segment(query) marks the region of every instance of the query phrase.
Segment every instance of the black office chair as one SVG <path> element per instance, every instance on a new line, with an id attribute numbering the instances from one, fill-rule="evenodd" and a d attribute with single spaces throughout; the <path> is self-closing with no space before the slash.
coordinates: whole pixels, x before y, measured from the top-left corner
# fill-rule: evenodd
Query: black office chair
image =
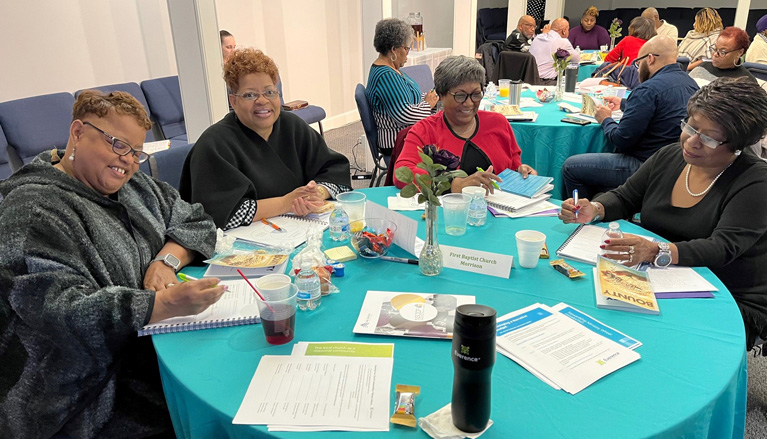
<path id="1" fill-rule="evenodd" d="M 365 95 L 365 87 L 361 84 L 357 84 L 355 91 L 355 99 L 368 143 L 375 165 L 371 178 L 371 182 L 370 187 L 379 186 L 387 171 L 389 164 L 390 157 L 382 155 L 379 151 L 377 141 L 377 126 L 371 109 Z M 378 179 L 375 178 L 378 173 Z"/>

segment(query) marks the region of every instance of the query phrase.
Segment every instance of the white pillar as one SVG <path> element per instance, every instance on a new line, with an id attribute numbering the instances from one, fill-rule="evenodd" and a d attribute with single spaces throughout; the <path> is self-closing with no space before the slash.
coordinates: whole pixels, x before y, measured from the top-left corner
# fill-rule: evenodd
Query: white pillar
<path id="1" fill-rule="evenodd" d="M 190 143 L 195 142 L 206 128 L 223 118 L 228 112 L 228 98 L 225 84 L 222 77 L 222 55 L 214 0 L 167 0 L 178 70 L 187 135 Z"/>
<path id="2" fill-rule="evenodd" d="M 752 0 L 738 0 L 734 22 L 734 26 L 738 27 L 745 30 L 747 23 L 751 1 Z"/>
<path id="3" fill-rule="evenodd" d="M 476 45 L 477 0 L 454 0 L 453 47 L 452 55 L 462 55 L 474 57 Z"/>
<path id="4" fill-rule="evenodd" d="M 519 20 L 522 16 L 526 15 L 527 7 L 527 0 L 509 0 L 508 3 L 507 26 L 506 35 L 510 35 L 513 30 L 517 27 Z"/>

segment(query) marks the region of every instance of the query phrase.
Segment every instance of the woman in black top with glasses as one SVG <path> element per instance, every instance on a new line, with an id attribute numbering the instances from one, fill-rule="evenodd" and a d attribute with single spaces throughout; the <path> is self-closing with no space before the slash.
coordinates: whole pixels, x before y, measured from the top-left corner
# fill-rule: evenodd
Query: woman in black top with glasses
<path id="1" fill-rule="evenodd" d="M 520 172 L 524 176 L 537 173 L 531 166 L 521 164 L 521 152 L 507 119 L 502 114 L 478 110 L 483 95 L 484 69 L 475 59 L 464 56 L 451 56 L 442 61 L 434 72 L 435 90 L 443 106 L 444 110 L 415 124 L 408 134 L 403 149 L 396 162 L 395 169 L 404 165 L 416 173 L 425 173 L 416 166 L 421 160 L 418 154 L 419 149 L 427 145 L 436 145 L 439 149 L 448 151 L 457 157 L 459 168 L 470 175 L 465 178 L 454 178 L 450 191 L 458 193 L 466 186 L 482 186 L 492 191 L 491 180 L 500 180 L 495 174 L 508 168 Z M 395 185 L 401 188 L 404 184 L 395 178 Z"/>

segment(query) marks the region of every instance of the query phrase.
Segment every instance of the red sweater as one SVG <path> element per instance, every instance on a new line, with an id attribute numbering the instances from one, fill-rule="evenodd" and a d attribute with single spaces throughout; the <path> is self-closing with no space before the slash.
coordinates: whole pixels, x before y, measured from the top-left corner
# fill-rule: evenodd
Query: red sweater
<path id="1" fill-rule="evenodd" d="M 605 58 L 605 62 L 615 62 L 629 56 L 629 63 L 633 62 L 637 57 L 640 49 L 645 44 L 646 40 L 631 36 L 626 36 L 617 44 L 615 48 L 608 53 Z"/>
<path id="2" fill-rule="evenodd" d="M 471 139 L 489 158 L 493 166 L 493 172 L 497 174 L 508 168 L 516 171 L 521 164 L 521 151 L 516 141 L 509 122 L 503 115 L 494 112 L 478 111 L 478 126 L 475 134 Z M 433 144 L 442 149 L 446 149 L 460 158 L 467 139 L 457 137 L 445 123 L 442 110 L 436 114 L 428 117 L 420 121 L 413 126 L 407 136 L 403 148 L 394 165 L 394 169 L 405 166 L 415 173 L 427 173 L 415 166 L 422 161 L 417 153 L 420 147 Z M 395 187 L 401 188 L 406 185 L 394 178 Z M 472 174 L 476 170 L 465 170 L 468 174 Z"/>

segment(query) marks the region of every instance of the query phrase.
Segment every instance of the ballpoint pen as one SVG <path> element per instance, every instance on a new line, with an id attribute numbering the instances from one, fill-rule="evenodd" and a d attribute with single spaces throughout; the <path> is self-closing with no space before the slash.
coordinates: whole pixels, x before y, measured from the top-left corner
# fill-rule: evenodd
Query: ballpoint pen
<path id="1" fill-rule="evenodd" d="M 573 200 L 575 207 L 575 208 L 574 212 L 576 220 L 578 217 L 578 213 L 579 209 L 578 202 L 578 191 L 579 190 L 575 189 L 573 191 Z"/>
<path id="2" fill-rule="evenodd" d="M 270 226 L 274 229 L 281 232 L 284 232 L 285 230 L 281 228 L 272 222 L 265 218 L 262 218 L 261 221 L 263 223 Z"/>
<path id="3" fill-rule="evenodd" d="M 415 265 L 418 265 L 419 263 L 417 259 L 412 259 L 396 257 L 388 256 L 381 256 L 381 259 L 387 261 L 403 263 Z"/>
<path id="4" fill-rule="evenodd" d="M 491 180 L 492 185 L 497 189 L 500 189 L 499 185 L 493 180 Z M 480 172 L 485 172 L 483 168 L 479 167 L 476 167 L 476 170 Z"/>
<path id="5" fill-rule="evenodd" d="M 177 277 L 183 282 L 195 281 L 198 280 L 197 278 L 187 275 L 183 273 L 177 273 Z"/>

